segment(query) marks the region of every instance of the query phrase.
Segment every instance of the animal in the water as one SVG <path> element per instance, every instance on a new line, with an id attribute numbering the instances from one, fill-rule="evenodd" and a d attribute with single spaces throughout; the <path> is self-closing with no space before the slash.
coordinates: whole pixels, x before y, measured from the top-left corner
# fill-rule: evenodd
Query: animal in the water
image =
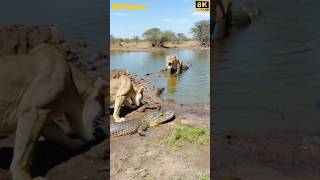
<path id="1" fill-rule="evenodd" d="M 162 71 L 166 71 L 170 73 L 171 74 L 179 74 L 183 72 L 184 71 L 188 70 L 191 66 L 191 64 L 185 64 L 175 55 L 168 55 L 166 58 L 166 66 L 164 70 Z"/>

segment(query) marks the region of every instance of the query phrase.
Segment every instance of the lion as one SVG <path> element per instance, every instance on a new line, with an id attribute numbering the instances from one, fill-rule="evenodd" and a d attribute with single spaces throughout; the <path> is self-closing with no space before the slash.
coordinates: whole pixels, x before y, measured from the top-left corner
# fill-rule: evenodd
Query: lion
<path id="1" fill-rule="evenodd" d="M 162 71 L 167 71 L 171 74 L 179 74 L 183 72 L 184 71 L 188 70 L 191 66 L 191 64 L 183 64 L 183 62 L 175 55 L 168 55 L 166 58 L 166 66 L 164 70 Z"/>
<path id="2" fill-rule="evenodd" d="M 110 107 L 114 107 L 113 117 L 114 117 L 115 122 L 120 122 L 125 121 L 124 117 L 120 118 L 120 111 L 122 106 L 124 105 L 132 109 L 134 109 L 142 105 L 143 103 L 143 95 L 144 87 L 142 86 L 138 87 L 134 87 L 134 85 L 130 78 L 127 74 L 122 74 L 118 77 L 112 78 L 110 80 Z"/>
<path id="3" fill-rule="evenodd" d="M 15 132 L 13 159 L 10 166 L 10 170 L 13 180 L 30 180 L 32 179 L 29 169 L 32 163 L 36 145 L 38 144 L 38 139 L 41 135 L 46 139 L 71 148 L 78 148 L 95 139 L 95 132 L 97 125 L 105 122 L 96 122 L 101 113 L 105 113 L 105 104 L 104 99 L 107 94 L 106 89 L 107 85 L 103 80 L 99 79 L 94 83 L 83 73 L 67 62 L 62 53 L 54 46 L 46 44 L 41 44 L 30 50 L 28 54 L 18 55 L 4 55 L 0 56 L 0 87 L 1 91 L 0 98 L 0 134 L 4 134 L 8 135 Z M 70 138 L 60 127 L 55 120 L 65 114 L 66 119 L 76 138 Z"/>

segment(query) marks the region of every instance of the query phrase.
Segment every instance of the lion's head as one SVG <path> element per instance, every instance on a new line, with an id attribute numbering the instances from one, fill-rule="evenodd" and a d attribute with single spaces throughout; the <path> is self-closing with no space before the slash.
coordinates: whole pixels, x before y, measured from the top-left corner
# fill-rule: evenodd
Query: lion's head
<path id="1" fill-rule="evenodd" d="M 171 73 L 176 73 L 181 67 L 181 61 L 177 56 L 173 55 L 170 55 L 166 57 L 166 69 Z"/>
<path id="2" fill-rule="evenodd" d="M 142 86 L 140 86 L 138 90 L 136 92 L 135 100 L 135 104 L 138 106 L 142 105 L 144 103 L 143 100 L 143 95 L 144 87 Z"/>

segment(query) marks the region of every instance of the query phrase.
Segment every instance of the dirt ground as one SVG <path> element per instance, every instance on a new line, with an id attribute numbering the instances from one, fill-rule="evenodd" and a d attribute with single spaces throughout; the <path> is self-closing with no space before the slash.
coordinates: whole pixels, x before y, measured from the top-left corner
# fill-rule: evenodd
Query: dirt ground
<path id="1" fill-rule="evenodd" d="M 209 104 L 195 104 L 183 105 L 165 101 L 156 96 L 157 88 L 151 84 L 146 80 L 141 80 L 141 78 L 133 76 L 137 84 L 143 85 L 147 88 L 144 94 L 145 100 L 147 104 L 134 111 L 130 112 L 125 116 L 128 121 L 142 116 L 153 111 L 160 111 L 171 110 L 175 112 L 175 119 L 168 123 L 155 127 L 150 128 L 148 131 L 150 135 L 147 137 L 143 137 L 137 134 L 111 138 L 110 143 L 110 176 L 113 180 L 136 179 L 191 179 L 209 179 L 210 175 L 210 145 L 200 145 L 194 142 L 186 143 L 173 147 L 167 143 L 164 139 L 170 135 L 172 128 L 182 125 L 186 125 L 192 127 L 200 127 L 206 129 L 209 133 L 210 121 L 210 108 Z"/>
<path id="2" fill-rule="evenodd" d="M 320 135 L 318 134 L 309 135 L 290 132 L 279 131 L 271 134 L 263 135 L 241 135 L 218 133 L 213 136 L 213 145 L 214 157 L 211 158 L 213 169 L 212 176 L 217 180 L 271 180 L 311 180 L 320 179 L 320 159 L 319 155 L 320 151 Z"/>
<path id="3" fill-rule="evenodd" d="M 198 50 L 209 49 L 209 47 L 200 47 L 198 42 L 196 41 L 187 41 L 183 42 L 180 44 L 167 43 L 166 46 L 166 48 L 152 47 L 151 48 L 151 43 L 146 41 L 139 41 L 138 43 L 134 42 L 111 42 L 110 45 L 110 51 L 161 51 L 167 49 L 187 49 Z"/>

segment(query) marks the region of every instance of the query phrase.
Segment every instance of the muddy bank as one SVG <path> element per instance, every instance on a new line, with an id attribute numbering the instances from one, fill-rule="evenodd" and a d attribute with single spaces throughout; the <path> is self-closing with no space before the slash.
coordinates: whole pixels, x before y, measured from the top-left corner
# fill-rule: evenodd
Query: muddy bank
<path id="1" fill-rule="evenodd" d="M 217 133 L 213 136 L 214 148 L 214 155 L 211 160 L 213 162 L 213 175 L 216 180 L 232 179 L 245 180 L 267 180 L 271 179 L 276 180 L 289 180 L 294 179 L 298 180 L 313 179 L 320 179 L 320 160 L 319 156 L 320 150 L 320 134 L 307 135 L 290 132 L 279 131 L 268 135 L 248 135 Z"/>
<path id="2" fill-rule="evenodd" d="M 107 72 L 107 51 L 94 50 L 88 46 L 85 39 L 80 37 L 68 42 L 66 42 L 53 25 L 34 26 L 14 25 L 15 26 L 0 27 L 0 55 L 7 55 L 24 54 L 37 45 L 43 43 L 48 43 L 56 46 L 65 56 L 68 62 L 73 64 L 85 72 L 93 80 L 100 76 L 105 76 Z M 48 176 L 48 180 L 63 179 L 90 179 L 88 180 L 106 179 L 109 175 L 108 170 L 106 166 L 109 162 L 106 150 L 109 143 L 108 139 L 97 142 L 88 146 L 81 150 L 73 151 L 58 146 L 52 143 L 41 140 L 31 170 L 33 176 Z M 12 159 L 14 135 L 0 137 L 0 180 L 7 180 L 12 179 L 8 169 Z"/>
<path id="3" fill-rule="evenodd" d="M 168 50 L 208 50 L 211 48 L 209 47 L 201 47 L 197 41 L 187 41 L 180 44 L 167 43 L 166 47 L 151 47 L 151 43 L 149 42 L 137 42 L 139 43 L 132 42 L 110 43 L 110 51 L 119 52 L 152 52 Z"/>
<path id="4" fill-rule="evenodd" d="M 208 134 L 210 126 L 210 104 L 178 104 L 164 100 L 159 97 L 159 92 L 162 88 L 156 87 L 149 81 L 135 75 L 130 75 L 135 83 L 139 85 L 143 85 L 146 89 L 144 95 L 145 105 L 134 111 L 130 111 L 124 114 L 127 121 L 138 118 L 150 112 L 159 111 L 171 110 L 175 112 L 175 119 L 168 123 L 148 129 L 149 137 L 143 137 L 136 134 L 112 138 L 110 141 L 110 171 L 111 179 L 117 180 L 128 179 L 209 179 L 210 173 L 210 149 L 209 144 L 203 145 L 193 142 L 180 142 L 183 144 L 170 144 L 168 140 L 172 135 L 173 129 L 178 127 L 199 128 L 204 129 Z"/>

